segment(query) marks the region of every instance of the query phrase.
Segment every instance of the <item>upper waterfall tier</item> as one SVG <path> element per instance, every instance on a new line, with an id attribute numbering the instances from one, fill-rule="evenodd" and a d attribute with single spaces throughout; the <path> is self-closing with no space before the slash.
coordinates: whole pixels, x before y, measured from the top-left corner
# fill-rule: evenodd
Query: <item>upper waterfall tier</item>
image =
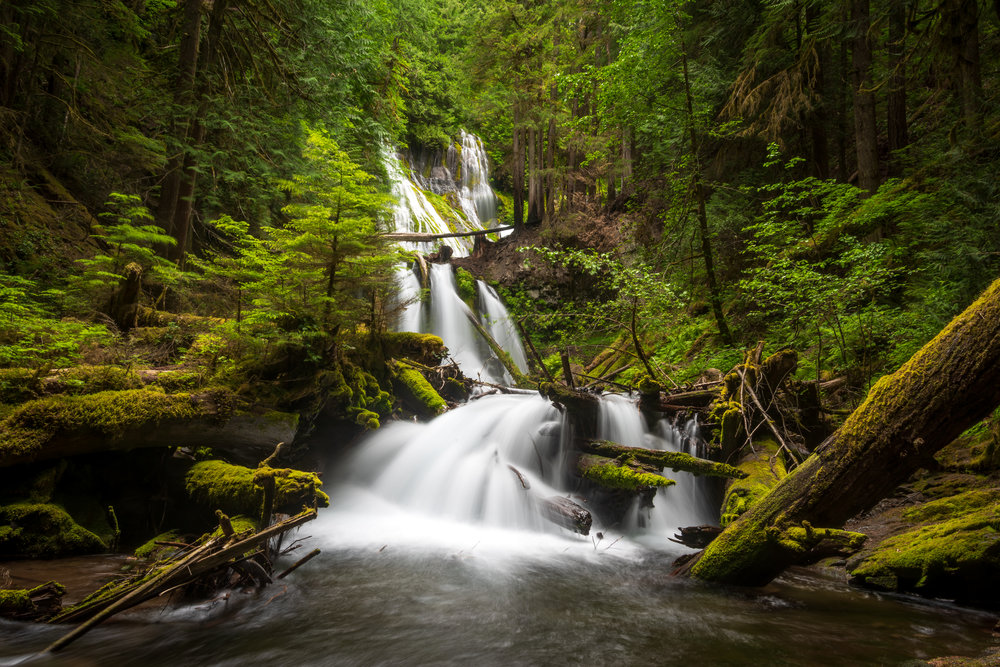
<path id="1" fill-rule="evenodd" d="M 397 202 L 394 211 L 395 231 L 435 234 L 485 230 L 497 226 L 497 198 L 489 184 L 489 161 L 480 139 L 474 135 L 462 131 L 458 140 L 444 150 L 429 151 L 425 150 L 410 151 L 404 160 L 390 149 L 386 149 L 384 159 L 391 186 L 391 191 Z M 450 247 L 456 256 L 467 256 L 475 246 L 473 238 L 451 238 L 427 243 L 407 242 L 400 243 L 405 249 L 430 253 L 442 244 Z M 436 207 L 426 193 L 443 197 Z"/>

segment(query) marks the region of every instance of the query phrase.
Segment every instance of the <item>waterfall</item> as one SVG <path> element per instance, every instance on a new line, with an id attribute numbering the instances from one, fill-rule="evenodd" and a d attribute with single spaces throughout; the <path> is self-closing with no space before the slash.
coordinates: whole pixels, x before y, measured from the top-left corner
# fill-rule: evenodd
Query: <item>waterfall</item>
<path id="1" fill-rule="evenodd" d="M 417 332 L 421 331 L 422 319 L 421 284 L 412 266 L 400 265 L 397 269 L 395 278 L 398 286 L 398 290 L 393 303 L 399 310 L 395 329 L 399 331 L 406 331 Z"/>
<path id="2" fill-rule="evenodd" d="M 482 281 L 477 281 L 478 307 L 481 322 L 497 342 L 510 356 L 517 368 L 525 374 L 528 370 L 528 365 L 526 353 L 520 337 L 512 320 L 505 306 L 493 287 Z"/>
<path id="3" fill-rule="evenodd" d="M 462 209 L 468 219 L 477 223 L 482 228 L 486 228 L 497 221 L 497 198 L 489 184 L 489 161 L 481 141 L 477 136 L 467 133 L 463 129 L 460 136 L 461 144 L 460 161 L 460 178 L 459 201 Z"/>

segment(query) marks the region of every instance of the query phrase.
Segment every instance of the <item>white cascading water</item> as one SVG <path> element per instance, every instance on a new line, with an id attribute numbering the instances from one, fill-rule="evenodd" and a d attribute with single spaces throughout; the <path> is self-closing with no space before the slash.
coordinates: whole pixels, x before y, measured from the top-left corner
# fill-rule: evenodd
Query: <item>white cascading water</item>
<path id="1" fill-rule="evenodd" d="M 528 363 L 526 353 L 520 337 L 514 324 L 505 306 L 493 287 L 482 281 L 477 281 L 478 307 L 481 322 L 490 333 L 498 344 L 509 354 L 512 360 L 519 370 L 525 374 L 528 370 Z"/>
<path id="2" fill-rule="evenodd" d="M 497 220 L 497 198 L 489 184 L 489 160 L 481 141 L 478 137 L 463 130 L 460 136 L 461 143 L 460 156 L 460 177 L 461 185 L 458 192 L 460 205 L 467 218 L 485 228 L 494 225 Z"/>
<path id="3" fill-rule="evenodd" d="M 469 317 L 476 317 L 458 294 L 455 276 L 451 264 L 430 264 L 430 314 L 429 332 L 441 337 L 448 349 L 451 356 L 467 376 L 493 383 L 509 383 L 510 379 L 502 365 L 494 358 L 487 345 L 471 323 Z"/>
<path id="4" fill-rule="evenodd" d="M 477 544 L 491 535 L 505 545 L 510 541 L 493 531 L 523 531 L 566 539 L 568 532 L 541 518 L 540 499 L 573 494 L 580 481 L 564 473 L 574 453 L 564 438 L 563 416 L 538 394 L 483 396 L 426 423 L 392 423 L 369 436 L 346 468 L 335 506 L 343 507 L 357 537 L 371 533 L 373 542 L 391 534 L 393 541 L 436 542 L 475 528 Z M 497 384 L 510 384 L 511 378 L 468 319 L 476 316 L 459 295 L 452 265 L 429 264 L 430 303 L 420 301 L 420 282 L 414 269 L 401 267 L 396 277 L 400 286 L 398 330 L 431 332 L 441 337 L 466 376 Z M 460 148 L 452 145 L 444 165 L 424 166 L 425 178 L 412 169 L 411 176 L 424 188 L 456 192 L 466 219 L 478 228 L 495 222 L 496 198 L 488 184 L 488 163 L 479 138 L 462 132 Z M 660 549 L 667 546 L 666 538 L 680 526 L 710 522 L 714 519 L 697 480 L 687 473 L 669 473 L 678 484 L 657 492 L 653 509 L 634 507 L 621 530 L 655 538 Z M 697 433 L 679 434 L 664 420 L 650 433 L 634 399 L 609 394 L 600 400 L 598 436 L 627 446 L 679 450 L 697 441 Z M 395 214 L 397 230 L 446 233 L 449 226 L 405 173 L 394 155 L 385 157 L 398 203 Z M 478 319 L 522 371 L 527 371 L 527 358 L 517 330 L 495 289 L 478 280 Z M 472 245 L 459 238 L 447 241 L 457 255 L 467 254 Z M 403 244 L 403 248 L 428 252 L 430 244 Z M 460 187 L 454 187 L 454 170 L 460 175 Z"/>

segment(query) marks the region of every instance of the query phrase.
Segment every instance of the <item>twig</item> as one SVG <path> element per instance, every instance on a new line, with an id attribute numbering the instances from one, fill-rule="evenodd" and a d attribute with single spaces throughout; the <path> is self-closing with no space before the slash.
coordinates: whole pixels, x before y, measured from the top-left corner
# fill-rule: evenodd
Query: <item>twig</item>
<path id="1" fill-rule="evenodd" d="M 276 577 L 276 579 L 281 580 L 316 556 L 322 552 L 319 548 L 316 548 L 306 555 Z"/>

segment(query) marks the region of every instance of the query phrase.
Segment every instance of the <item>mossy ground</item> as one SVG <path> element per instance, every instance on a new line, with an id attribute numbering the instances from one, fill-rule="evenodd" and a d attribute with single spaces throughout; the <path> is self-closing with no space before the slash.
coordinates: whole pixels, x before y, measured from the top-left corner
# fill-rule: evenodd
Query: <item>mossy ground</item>
<path id="1" fill-rule="evenodd" d="M 993 488 L 980 488 L 941 498 L 903 510 L 900 518 L 912 528 L 885 540 L 873 550 L 847 565 L 853 582 L 880 589 L 905 591 L 975 600 L 991 600 L 1000 590 L 1000 490 Z"/>

